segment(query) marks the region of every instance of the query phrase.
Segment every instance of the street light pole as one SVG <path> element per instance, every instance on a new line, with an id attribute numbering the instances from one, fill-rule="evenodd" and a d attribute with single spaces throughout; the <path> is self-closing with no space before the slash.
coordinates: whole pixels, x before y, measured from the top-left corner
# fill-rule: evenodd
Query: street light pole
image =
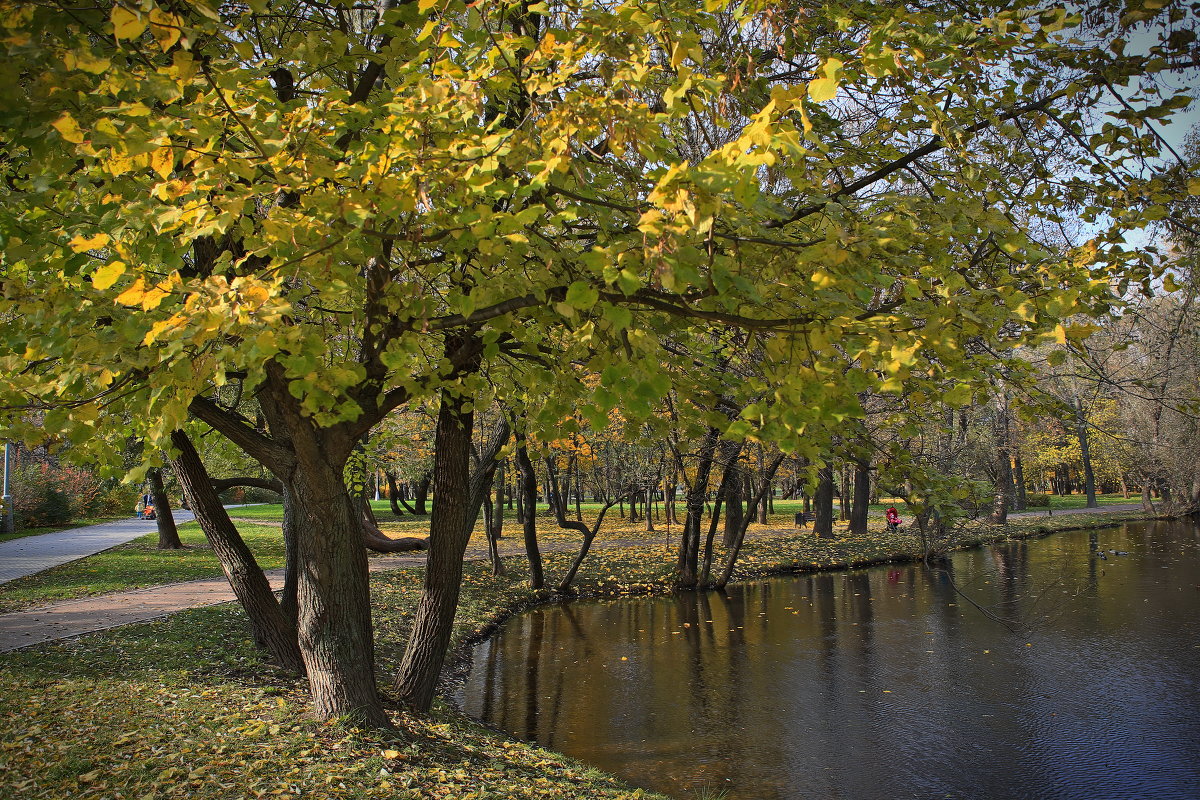
<path id="1" fill-rule="evenodd" d="M 15 533 L 13 502 L 10 491 L 10 459 L 11 443 L 4 443 L 4 459 L 2 500 L 4 508 L 3 523 L 3 533 Z"/>

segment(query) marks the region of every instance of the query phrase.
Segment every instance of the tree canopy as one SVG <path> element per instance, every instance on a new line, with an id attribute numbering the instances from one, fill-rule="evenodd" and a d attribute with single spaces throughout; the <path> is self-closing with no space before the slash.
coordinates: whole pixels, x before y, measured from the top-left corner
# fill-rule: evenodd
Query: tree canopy
<path id="1" fill-rule="evenodd" d="M 352 449 L 393 410 L 419 402 L 448 407 L 460 427 L 496 397 L 523 410 L 530 427 L 551 433 L 575 412 L 600 427 L 615 407 L 633 422 L 647 418 L 674 389 L 702 424 L 731 437 L 757 436 L 817 458 L 839 424 L 864 415 L 863 397 L 880 392 L 964 406 L 1020 345 L 1087 335 L 1070 320 L 1117 304 L 1111 285 L 1150 282 L 1153 262 L 1121 244 L 1124 232 L 1167 217 L 1165 183 L 1150 170 L 1161 144 L 1149 122 L 1168 118 L 1192 99 L 1158 78 L 1195 68 L 1194 4 L 1128 8 L 1097 1 L 1082 12 L 1031 2 L 914 3 L 646 0 L 326 2 L 59 2 L 0 5 L 0 122 L 5 149 L 0 161 L 0 369 L 9 428 L 30 442 L 52 430 L 93 451 L 133 432 L 163 449 L 191 416 L 217 429 L 278 476 L 296 513 L 301 641 L 311 671 L 323 657 L 345 666 L 371 645 L 364 565 L 353 559 L 325 573 L 354 544 L 342 473 Z M 375 705 L 373 690 L 314 686 L 319 713 L 334 715 Z M 355 635 L 329 629 L 322 615 L 339 591 L 354 596 Z M 255 396 L 265 418 L 258 425 L 216 394 L 227 385 Z M 756 369 L 731 382 L 723 373 L 732 346 L 755 353 Z M 1091 236 L 1065 243 L 1048 232 L 1079 219 Z M 44 408 L 44 427 L 22 423 L 21 410 Z"/>

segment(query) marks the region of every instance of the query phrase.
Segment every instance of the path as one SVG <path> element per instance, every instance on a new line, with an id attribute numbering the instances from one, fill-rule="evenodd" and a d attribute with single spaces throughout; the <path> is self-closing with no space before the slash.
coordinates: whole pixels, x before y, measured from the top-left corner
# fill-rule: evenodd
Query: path
<path id="1" fill-rule="evenodd" d="M 40 607 L 0 615 L 0 653 L 52 640 L 63 639 L 134 623 L 148 621 L 190 608 L 233 601 L 234 597 L 225 577 L 171 584 L 99 596 L 63 601 Z M 371 572 L 387 570 L 425 563 L 425 553 L 397 554 L 372 557 L 369 562 Z M 1093 509 L 1060 509 L 1059 513 L 1099 513 L 1109 511 L 1141 510 L 1140 503 L 1106 505 Z M 545 542 L 542 551 L 573 550 L 578 546 L 574 541 Z M 515 555 L 524 553 L 517 539 L 506 539 L 502 555 Z M 485 547 L 468 548 L 466 560 L 481 560 L 489 558 Z M 282 569 L 265 572 L 273 588 L 278 589 L 282 586 Z M 129 523 L 109 523 L 115 526 L 125 525 L 136 530 L 125 542 L 154 528 L 135 528 L 139 521 L 134 520 Z M 631 542 L 609 540 L 596 542 L 594 548 L 621 546 Z M 760 531 L 757 535 L 791 535 L 792 529 Z M 1045 511 L 1011 513 L 1010 517 L 1045 516 Z M 61 535 L 48 533 L 42 537 L 30 537 L 5 544 Z M 114 542 L 92 552 L 98 552 L 121 542 Z M 0 559 L 6 557 L 0 544 Z M 87 529 L 60 532 L 70 534 Z M 153 525 L 142 521 L 141 526 Z"/>
<path id="2" fill-rule="evenodd" d="M 131 518 L 107 523 L 24 537 L 0 543 L 0 584 L 91 555 L 157 531 L 156 522 Z M 194 517 L 191 511 L 173 510 L 172 514 L 177 524 L 192 521 Z"/>

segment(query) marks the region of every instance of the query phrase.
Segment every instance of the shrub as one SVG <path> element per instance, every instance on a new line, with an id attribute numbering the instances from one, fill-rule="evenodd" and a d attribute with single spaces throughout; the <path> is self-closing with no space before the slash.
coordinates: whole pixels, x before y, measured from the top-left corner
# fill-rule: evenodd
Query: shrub
<path id="1" fill-rule="evenodd" d="M 1049 494 L 1043 493 L 1027 493 L 1026 498 L 1026 506 L 1032 508 L 1049 508 L 1051 502 Z"/>
<path id="2" fill-rule="evenodd" d="M 45 527 L 67 523 L 71 518 L 71 504 L 69 498 L 60 488 L 63 484 L 58 471 L 46 463 L 37 463 L 18 467 L 13 473 L 12 492 L 15 513 L 18 519 L 18 527 Z"/>

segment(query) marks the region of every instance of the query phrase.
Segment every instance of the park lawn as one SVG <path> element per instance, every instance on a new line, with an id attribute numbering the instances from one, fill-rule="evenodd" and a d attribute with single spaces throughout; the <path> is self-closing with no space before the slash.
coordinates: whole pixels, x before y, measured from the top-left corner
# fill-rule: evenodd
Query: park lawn
<path id="1" fill-rule="evenodd" d="M 54 601 L 163 584 L 221 576 L 220 566 L 195 522 L 180 525 L 180 536 L 189 549 L 178 551 L 156 550 L 157 535 L 154 531 L 128 544 L 33 575 L 0 585 L 0 613 Z M 230 510 L 262 569 L 275 569 L 283 567 L 283 548 L 280 526 L 282 518 L 282 505 L 260 505 Z M 634 523 L 622 518 L 617 507 L 610 509 L 596 538 L 595 546 L 632 543 L 677 548 L 680 525 L 656 521 L 653 531 L 646 531 L 644 522 Z M 382 531 L 394 537 L 429 535 L 429 517 L 392 517 L 385 501 L 374 502 Z M 795 533 L 793 514 L 802 509 L 801 501 L 775 501 L 775 512 L 764 526 L 754 522 L 749 529 L 749 537 Z M 539 506 L 538 539 L 544 548 L 565 547 L 575 549 L 582 537 L 577 531 L 559 528 L 546 506 Z M 503 552 L 521 548 L 521 528 L 510 513 L 505 519 Z M 871 536 L 884 536 L 883 504 L 871 507 Z M 487 548 L 481 516 L 475 527 L 469 545 L 477 554 Z M 584 521 L 590 525 L 599 509 L 599 504 L 583 504 Z M 848 523 L 835 520 L 835 534 L 843 537 Z M 1126 502 L 1118 495 L 1104 496 L 1102 503 Z M 1013 519 L 1012 526 L 1025 524 L 1022 519 Z M 1079 506 L 1083 507 L 1083 497 L 1075 494 Z M 1063 509 L 1056 505 L 1056 521 Z"/>
<path id="2" fill-rule="evenodd" d="M 229 797 L 300 796 L 421 800 L 439 798 L 566 798 L 626 800 L 660 797 L 622 786 L 615 778 L 559 755 L 509 739 L 481 727 L 440 701 L 427 720 L 395 712 L 396 731 L 385 732 L 357 730 L 349 720 L 324 724 L 309 718 L 303 684 L 273 669 L 252 646 L 245 617 L 235 603 L 184 612 L 159 620 L 1 655 L 0 662 L 0 797 L 93 799 L 154 797 L 223 800 Z M 735 578 L 913 557 L 917 541 L 906 533 L 825 540 L 803 533 L 749 540 Z M 460 654 L 513 613 L 548 596 L 529 593 L 523 556 L 505 558 L 505 575 L 495 578 L 486 562 L 467 563 L 453 641 Z M 595 550 L 579 574 L 575 587 L 581 596 L 620 596 L 672 591 L 674 545 L 655 543 Z M 371 575 L 380 684 L 385 690 L 397 668 L 421 589 L 423 566 L 412 566 Z M 1138 519 L 1140 511 L 1099 515 L 1068 514 L 1024 519 L 1003 529 L 979 524 L 959 532 L 958 544 Z M 545 556 L 548 580 L 564 574 L 572 553 L 559 551 Z"/>
<path id="3" fill-rule="evenodd" d="M 218 561 L 196 522 L 179 525 L 180 538 L 186 550 L 157 550 L 158 533 L 152 528 L 145 536 L 85 558 L 76 560 L 45 571 L 0 584 L 0 612 L 61 600 L 176 582 L 218 577 L 223 574 Z M 280 528 L 276 526 L 241 524 L 239 530 L 263 569 L 283 568 L 284 552 Z"/>

